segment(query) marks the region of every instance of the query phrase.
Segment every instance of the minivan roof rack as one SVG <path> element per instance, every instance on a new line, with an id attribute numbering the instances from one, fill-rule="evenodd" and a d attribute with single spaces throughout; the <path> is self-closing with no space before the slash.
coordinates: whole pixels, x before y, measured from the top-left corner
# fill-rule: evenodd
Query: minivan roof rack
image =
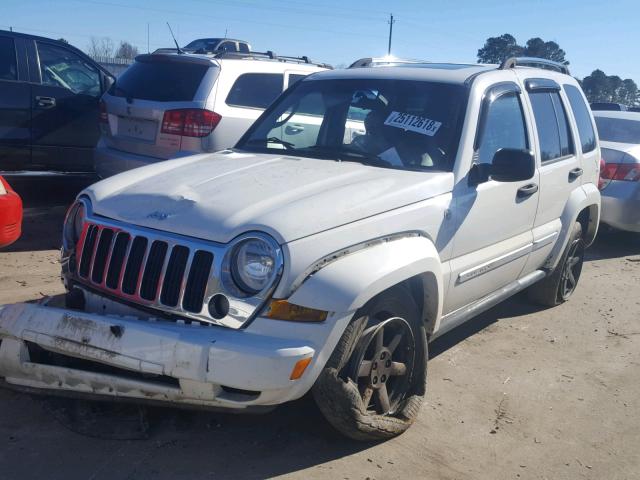
<path id="1" fill-rule="evenodd" d="M 501 70 L 513 68 L 517 66 L 527 66 L 549 68 L 564 74 L 570 75 L 568 67 L 564 64 L 546 59 L 534 57 L 509 57 L 504 60 L 499 67 Z"/>
<path id="2" fill-rule="evenodd" d="M 273 51 L 259 52 L 254 51 L 248 52 L 220 51 L 199 51 L 199 53 L 185 52 L 186 55 L 206 55 L 209 57 L 217 59 L 244 59 L 267 60 L 271 60 L 290 63 L 315 65 L 322 68 L 333 69 L 330 64 L 311 61 L 308 56 L 294 57 L 296 56 L 282 56 L 276 55 Z M 164 54 L 177 53 L 177 49 L 162 48 L 152 53 Z"/>

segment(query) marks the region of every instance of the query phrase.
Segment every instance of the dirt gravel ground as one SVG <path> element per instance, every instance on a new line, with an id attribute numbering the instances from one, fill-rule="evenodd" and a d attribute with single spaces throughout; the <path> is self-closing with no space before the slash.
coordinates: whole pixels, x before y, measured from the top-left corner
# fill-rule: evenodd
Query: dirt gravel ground
<path id="1" fill-rule="evenodd" d="M 308 397 L 258 417 L 70 401 L 0 390 L 0 478 L 101 479 L 247 478 L 364 479 L 424 478 L 429 479 L 640 479 L 640 236 L 618 233 L 601 235 L 588 254 L 578 290 L 568 303 L 553 309 L 533 308 L 521 294 L 432 343 L 428 395 L 417 423 L 403 436 L 381 444 L 359 444 L 343 439 L 326 424 Z M 64 207 L 37 206 L 26 211 L 25 237 L 0 255 L 0 304 L 34 299 L 63 291 L 58 277 L 57 250 Z"/>

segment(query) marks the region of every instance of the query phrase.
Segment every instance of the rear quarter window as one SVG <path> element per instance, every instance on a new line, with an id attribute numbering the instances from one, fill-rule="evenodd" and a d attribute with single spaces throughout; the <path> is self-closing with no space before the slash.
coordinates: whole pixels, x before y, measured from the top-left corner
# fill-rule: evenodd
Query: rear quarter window
<path id="1" fill-rule="evenodd" d="M 192 101 L 205 74 L 210 67 L 206 65 L 192 64 L 185 62 L 171 62 L 167 61 L 145 62 L 135 61 L 117 80 L 110 90 L 110 95 L 163 102 Z"/>
<path id="2" fill-rule="evenodd" d="M 583 154 L 593 151 L 596 147 L 596 138 L 591 119 L 591 114 L 581 93 L 578 88 L 572 85 L 565 84 L 564 89 L 575 117 L 582 150 Z"/>
<path id="3" fill-rule="evenodd" d="M 282 93 L 284 81 L 284 74 L 260 73 L 247 73 L 239 76 L 234 83 L 226 99 L 226 103 L 231 106 L 265 109 Z"/>

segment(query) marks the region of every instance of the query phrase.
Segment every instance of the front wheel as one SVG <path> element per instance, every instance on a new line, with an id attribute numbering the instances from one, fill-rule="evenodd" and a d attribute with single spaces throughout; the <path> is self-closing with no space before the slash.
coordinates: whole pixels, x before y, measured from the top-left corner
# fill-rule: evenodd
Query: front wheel
<path id="1" fill-rule="evenodd" d="M 426 373 L 427 351 L 426 331 L 418 309 L 408 290 L 403 287 L 395 287 L 373 299 L 358 312 L 346 329 L 313 388 L 313 394 L 319 408 L 327 420 L 339 431 L 350 438 L 367 441 L 386 439 L 402 434 L 416 419 L 426 391 Z"/>
<path id="2" fill-rule="evenodd" d="M 528 293 L 530 299 L 536 303 L 546 306 L 555 306 L 565 302 L 573 293 L 577 286 L 584 262 L 585 245 L 582 235 L 582 227 L 580 223 L 576 222 L 573 227 L 569 240 L 562 257 L 554 270 L 544 279 L 530 287 Z"/>

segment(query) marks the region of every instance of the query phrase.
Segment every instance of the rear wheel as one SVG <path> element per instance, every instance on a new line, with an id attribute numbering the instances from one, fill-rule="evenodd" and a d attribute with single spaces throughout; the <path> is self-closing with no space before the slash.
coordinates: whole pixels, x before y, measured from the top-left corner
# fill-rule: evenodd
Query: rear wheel
<path id="1" fill-rule="evenodd" d="M 580 223 L 576 222 L 573 227 L 569 240 L 562 257 L 559 263 L 551 274 L 539 282 L 530 287 L 528 292 L 530 300 L 545 306 L 555 306 L 565 302 L 573 293 L 577 286 L 582 269 L 584 259 L 585 245 L 582 235 L 582 228 Z"/>
<path id="2" fill-rule="evenodd" d="M 358 312 L 348 326 L 313 388 L 314 397 L 322 413 L 335 428 L 350 438 L 367 441 L 391 438 L 405 431 L 415 421 L 425 393 L 427 350 L 426 332 L 418 310 L 408 290 L 403 287 L 395 287 L 373 299 Z"/>

